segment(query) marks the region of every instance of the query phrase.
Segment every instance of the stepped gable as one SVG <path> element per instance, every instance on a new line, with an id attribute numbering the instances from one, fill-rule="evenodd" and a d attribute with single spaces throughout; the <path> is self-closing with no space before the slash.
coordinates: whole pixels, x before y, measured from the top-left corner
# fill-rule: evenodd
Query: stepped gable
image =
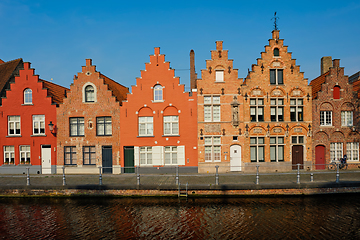
<path id="1" fill-rule="evenodd" d="M 43 83 L 43 88 L 46 88 L 48 91 L 48 96 L 51 96 L 52 98 L 52 103 L 59 104 L 59 103 L 63 103 L 63 100 L 66 96 L 66 92 L 70 90 L 69 89 L 53 83 L 42 79 L 39 79 L 39 81 Z"/>
<path id="2" fill-rule="evenodd" d="M 321 92 L 322 84 L 325 83 L 326 77 L 330 73 L 328 70 L 327 72 L 316 78 L 311 81 L 309 85 L 312 86 L 312 98 L 315 99 L 317 98 L 319 90 Z"/>
<path id="3" fill-rule="evenodd" d="M 18 68 L 21 67 L 22 67 L 23 61 L 21 58 L 18 59 L 6 62 L 4 62 L 0 63 L 0 91 L 2 91 L 6 85 L 9 80 L 17 74 L 18 74 Z"/>
<path id="4" fill-rule="evenodd" d="M 104 84 L 106 84 L 108 85 L 108 89 L 111 90 L 112 94 L 120 104 L 121 105 L 122 105 L 122 101 L 126 100 L 128 91 L 128 88 L 118 83 L 111 79 L 100 73 L 100 77 L 104 79 Z"/>

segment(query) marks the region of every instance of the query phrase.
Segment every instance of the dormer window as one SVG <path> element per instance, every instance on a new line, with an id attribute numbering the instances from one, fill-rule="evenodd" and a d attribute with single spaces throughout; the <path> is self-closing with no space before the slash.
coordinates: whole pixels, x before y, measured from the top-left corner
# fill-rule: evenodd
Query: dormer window
<path id="1" fill-rule="evenodd" d="M 162 86 L 158 84 L 159 85 L 155 85 L 153 89 L 155 90 L 153 90 L 154 92 L 154 102 L 164 101 L 163 100 L 163 88 Z"/>
<path id="2" fill-rule="evenodd" d="M 25 89 L 24 94 L 24 104 L 32 104 L 32 90 L 30 89 Z"/>
<path id="3" fill-rule="evenodd" d="M 218 82 L 223 82 L 224 80 L 224 70 L 216 70 L 215 73 L 216 74 L 215 79 L 216 77 L 215 81 Z"/>
<path id="4" fill-rule="evenodd" d="M 85 102 L 94 102 L 95 100 L 95 96 L 94 87 L 90 85 L 89 85 L 85 87 Z"/>
<path id="5" fill-rule="evenodd" d="M 340 86 L 334 86 L 333 91 L 333 99 L 340 99 Z"/>
<path id="6" fill-rule="evenodd" d="M 276 47 L 273 51 L 273 53 L 274 57 L 278 57 L 279 55 L 279 49 L 277 48 Z"/>

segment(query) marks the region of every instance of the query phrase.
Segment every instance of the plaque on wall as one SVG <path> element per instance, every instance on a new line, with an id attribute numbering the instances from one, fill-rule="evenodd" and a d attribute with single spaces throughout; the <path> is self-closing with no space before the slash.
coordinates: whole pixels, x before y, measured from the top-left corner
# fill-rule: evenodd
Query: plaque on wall
<path id="1" fill-rule="evenodd" d="M 282 95 L 280 90 L 274 90 L 272 93 L 273 96 L 278 96 Z"/>
<path id="2" fill-rule="evenodd" d="M 262 129 L 260 128 L 255 128 L 253 131 L 253 133 L 262 133 Z"/>
<path id="3" fill-rule="evenodd" d="M 253 96 L 256 96 L 261 95 L 261 90 L 253 90 L 252 93 Z"/>
<path id="4" fill-rule="evenodd" d="M 293 96 L 300 96 L 301 95 L 301 91 L 299 90 L 294 90 L 292 93 Z"/>
<path id="5" fill-rule="evenodd" d="M 280 128 L 274 128 L 273 131 L 275 133 L 281 133 L 282 131 L 282 129 Z"/>
<path id="6" fill-rule="evenodd" d="M 273 62 L 272 65 L 274 67 L 280 67 L 280 62 Z"/>
<path id="7" fill-rule="evenodd" d="M 221 132 L 221 126 L 220 124 L 216 124 L 208 125 L 210 124 L 206 125 L 205 126 L 205 133 L 217 133 Z"/>
<path id="8" fill-rule="evenodd" d="M 302 128 L 294 128 L 294 132 L 301 133 L 302 132 Z"/>

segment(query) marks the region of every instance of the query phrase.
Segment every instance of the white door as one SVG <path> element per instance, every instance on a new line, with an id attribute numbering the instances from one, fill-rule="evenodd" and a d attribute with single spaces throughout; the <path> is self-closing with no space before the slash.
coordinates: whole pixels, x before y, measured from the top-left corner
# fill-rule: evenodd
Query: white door
<path id="1" fill-rule="evenodd" d="M 241 146 L 239 145 L 232 145 L 230 148 L 230 171 L 241 171 Z"/>
<path id="2" fill-rule="evenodd" d="M 42 167 L 42 174 L 51 174 L 51 146 L 49 145 L 43 145 L 42 147 L 41 145 L 41 149 Z"/>

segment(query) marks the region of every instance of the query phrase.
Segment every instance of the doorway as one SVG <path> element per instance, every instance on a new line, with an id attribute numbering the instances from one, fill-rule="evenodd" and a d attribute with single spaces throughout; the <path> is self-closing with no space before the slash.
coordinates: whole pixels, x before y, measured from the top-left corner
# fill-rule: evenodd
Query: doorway
<path id="1" fill-rule="evenodd" d="M 103 146 L 102 149 L 102 161 L 103 173 L 112 173 L 112 146 Z"/>
<path id="2" fill-rule="evenodd" d="M 230 148 L 230 171 L 241 171 L 241 146 L 239 145 L 232 145 Z"/>
<path id="3" fill-rule="evenodd" d="M 132 146 L 128 147 L 124 147 L 124 173 L 135 173 L 134 162 L 134 147 Z"/>
<path id="4" fill-rule="evenodd" d="M 315 165 L 316 169 L 322 170 L 325 169 L 325 146 L 321 145 L 317 145 L 315 149 Z"/>
<path id="5" fill-rule="evenodd" d="M 51 168 L 51 145 L 42 145 L 41 148 L 41 154 L 42 170 L 42 174 L 50 174 L 52 173 Z"/>
<path id="6" fill-rule="evenodd" d="M 295 145 L 293 146 L 292 147 L 292 168 L 293 170 L 297 170 L 297 164 L 300 164 L 300 169 L 302 169 L 304 168 L 303 163 L 303 146 L 301 145 Z"/>

